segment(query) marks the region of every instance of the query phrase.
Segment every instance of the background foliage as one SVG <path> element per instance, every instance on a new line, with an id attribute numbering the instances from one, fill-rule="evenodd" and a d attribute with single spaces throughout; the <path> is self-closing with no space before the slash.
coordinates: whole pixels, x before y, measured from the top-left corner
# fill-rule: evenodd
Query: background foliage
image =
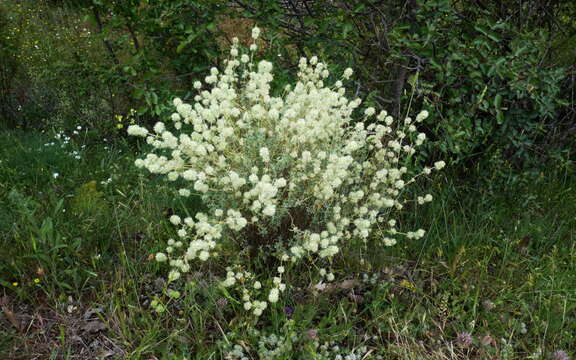
<path id="1" fill-rule="evenodd" d="M 90 1 L 44 0 L 40 1 L 3 2 L 0 8 L 0 25 L 2 52 L 2 123 L 8 126 L 52 127 L 57 124 L 84 125 L 112 134 L 130 121 L 152 122 L 168 113 L 169 99 L 174 96 L 189 97 L 190 83 L 220 61 L 217 53 L 227 47 L 232 35 L 247 39 L 250 26 L 256 22 L 267 29 L 269 44 L 263 51 L 282 62 L 285 73 L 280 83 L 287 79 L 299 56 L 314 53 L 341 69 L 352 65 L 358 73 L 356 93 L 397 115 L 406 113 L 411 106 L 429 108 L 432 115 L 426 124 L 428 133 L 442 153 L 466 168 L 484 164 L 494 169 L 520 169 L 534 166 L 544 158 L 571 159 L 576 117 L 574 93 L 576 31 L 574 3 L 568 1 L 534 1 L 530 3 L 444 0 L 350 1 L 194 1 L 96 0 Z"/>

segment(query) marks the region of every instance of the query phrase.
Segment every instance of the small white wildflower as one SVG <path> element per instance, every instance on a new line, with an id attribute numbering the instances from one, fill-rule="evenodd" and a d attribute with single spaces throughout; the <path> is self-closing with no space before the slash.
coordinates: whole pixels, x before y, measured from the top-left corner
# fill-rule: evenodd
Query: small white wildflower
<path id="1" fill-rule="evenodd" d="M 252 38 L 254 39 L 258 39 L 259 36 L 261 32 L 259 28 L 255 26 L 252 30 Z"/>
<path id="2" fill-rule="evenodd" d="M 369 107 L 365 110 L 364 114 L 369 117 L 375 114 L 375 109 L 373 107 Z"/>
<path id="3" fill-rule="evenodd" d="M 269 152 L 268 148 L 264 147 L 261 147 L 259 151 L 260 156 L 264 162 L 268 163 L 270 161 Z"/>
<path id="4" fill-rule="evenodd" d="M 392 238 L 385 237 L 384 240 L 385 247 L 386 246 L 392 246 L 396 244 L 396 240 Z"/>
<path id="5" fill-rule="evenodd" d="M 153 130 L 158 134 L 164 132 L 165 128 L 165 124 L 162 122 L 157 122 L 154 126 Z"/>
<path id="6" fill-rule="evenodd" d="M 349 68 L 345 69 L 345 70 L 343 74 L 343 78 L 345 79 L 349 79 L 352 76 L 353 72 L 354 71 L 350 68 Z"/>
<path id="7" fill-rule="evenodd" d="M 209 253 L 206 251 L 201 251 L 199 255 L 200 256 L 198 256 L 201 261 L 206 261 L 209 257 Z"/>
<path id="8" fill-rule="evenodd" d="M 262 213 L 267 216 L 274 216 L 274 215 L 276 211 L 276 206 L 272 204 L 270 204 L 265 207 Z"/>
<path id="9" fill-rule="evenodd" d="M 148 135 L 148 131 L 144 128 L 137 125 L 130 125 L 127 130 L 128 135 L 144 137 Z"/>
<path id="10" fill-rule="evenodd" d="M 155 255 L 155 258 L 158 263 L 159 262 L 163 262 L 167 261 L 167 256 L 163 253 L 160 252 Z"/>
<path id="11" fill-rule="evenodd" d="M 270 73 L 272 70 L 273 66 L 271 62 L 263 60 L 258 63 L 258 72 L 261 73 Z"/>
<path id="12" fill-rule="evenodd" d="M 182 188 L 184 189 L 179 189 L 179 191 L 178 191 L 180 196 L 185 197 L 189 197 L 191 194 L 190 190 L 186 189 Z"/>
<path id="13" fill-rule="evenodd" d="M 436 170 L 440 170 L 446 166 L 444 165 L 446 165 L 444 161 L 438 161 L 434 163 L 434 168 L 435 166 Z"/>
<path id="14" fill-rule="evenodd" d="M 268 299 L 270 302 L 271 303 L 275 303 L 278 301 L 279 297 L 279 290 L 276 288 L 272 288 L 274 289 L 271 289 Z"/>
<path id="15" fill-rule="evenodd" d="M 168 277 L 169 282 L 175 281 L 179 279 L 181 275 L 181 273 L 180 272 L 176 270 L 171 270 Z"/>
<path id="16" fill-rule="evenodd" d="M 417 115 L 416 120 L 417 122 L 421 122 L 426 119 L 429 115 L 428 111 L 424 110 Z"/>

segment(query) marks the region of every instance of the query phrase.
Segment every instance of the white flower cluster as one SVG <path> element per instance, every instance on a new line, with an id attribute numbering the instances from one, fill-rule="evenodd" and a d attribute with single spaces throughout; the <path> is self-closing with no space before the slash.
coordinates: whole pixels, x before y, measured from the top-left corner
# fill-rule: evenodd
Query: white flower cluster
<path id="1" fill-rule="evenodd" d="M 272 334 L 266 335 L 255 329 L 248 330 L 253 337 L 258 338 L 257 346 L 251 345 L 249 341 L 241 340 L 242 345 L 238 344 L 233 345 L 229 343 L 223 346 L 223 350 L 224 359 L 231 360 L 240 360 L 255 359 L 270 360 L 287 358 L 294 358 L 294 344 L 298 342 L 298 336 L 296 332 L 291 330 L 290 323 L 285 324 L 285 334 Z M 227 336 L 233 338 L 235 334 L 229 333 Z"/>
<path id="2" fill-rule="evenodd" d="M 44 147 L 54 147 L 60 144 L 60 148 L 67 150 L 66 154 L 72 157 L 77 160 L 80 160 L 82 157 L 81 151 L 85 150 L 86 144 L 81 145 L 80 150 L 71 150 L 70 148 L 74 142 L 71 143 L 71 137 L 65 134 L 64 131 L 60 130 L 54 136 L 55 141 L 49 142 L 44 144 Z M 78 131 L 82 129 L 82 127 L 77 125 L 76 130 L 73 131 L 73 135 L 79 135 Z"/>
<path id="3" fill-rule="evenodd" d="M 383 230 L 382 243 L 387 246 L 395 245 L 399 236 L 417 239 L 424 235 L 424 229 L 401 234 L 390 214 L 404 207 L 403 190 L 419 176 L 441 169 L 445 164 L 440 161 L 420 174 L 410 175 L 404 163 L 426 139 L 425 133 L 418 133 L 415 124 L 424 120 L 429 114 L 424 110 L 413 119 L 396 121 L 384 111 L 378 113 L 371 107 L 364 110 L 360 119 L 356 116 L 362 99 L 348 100 L 342 81 L 353 76 L 350 68 L 330 87 L 325 83 L 330 76 L 327 66 L 316 57 L 299 59 L 298 81 L 293 86 L 287 85 L 279 95 L 272 92 L 273 66 L 269 61 L 252 62 L 256 44 L 250 47 L 250 54 L 240 54 L 239 42 L 235 38 L 224 71 L 213 67 L 203 83 L 196 81 L 193 87 L 199 91 L 191 105 L 175 98 L 176 111 L 171 117 L 171 124 L 178 132 L 170 132 L 168 123 L 158 122 L 151 131 L 136 125 L 128 127 L 128 134 L 144 137 L 155 151 L 136 161 L 136 166 L 148 169 L 151 173 L 164 175 L 178 187 L 180 195 L 200 194 L 209 211 L 182 219 L 174 215 L 170 220 L 178 229 L 178 241 L 170 240 L 166 252 L 156 255 L 157 261 L 168 261 L 172 268 L 170 280 L 178 279 L 181 272 L 189 271 L 191 262 L 197 260 L 203 262 L 216 255 L 220 247 L 235 247 L 236 254 L 248 247 L 270 246 L 268 253 L 276 255 L 283 262 L 331 258 L 340 251 L 344 242 L 368 238 L 378 223 Z M 257 300 L 249 295 L 257 286 L 247 287 L 244 278 L 254 281 L 252 274 L 229 272 L 223 286 L 241 285 L 245 309 L 259 316 L 269 303 L 275 303 L 286 286 L 281 279 L 284 267 L 273 280 L 264 282 L 271 285 L 266 299 Z M 418 205 L 432 200 L 431 194 L 418 198 Z M 260 36 L 260 30 L 255 28 L 252 33 L 254 40 Z"/>
<path id="4" fill-rule="evenodd" d="M 277 269 L 279 275 L 272 278 L 272 286 L 268 293 L 267 301 L 254 299 L 255 294 L 260 292 L 262 288 L 262 284 L 260 281 L 256 280 L 253 274 L 247 271 L 237 270 L 236 272 L 230 267 L 226 268 L 227 273 L 226 278 L 222 283 L 222 286 L 227 287 L 231 287 L 237 284 L 242 290 L 242 296 L 243 306 L 246 311 L 251 311 L 256 316 L 260 316 L 267 307 L 269 303 L 276 303 L 279 299 L 280 293 L 285 291 L 286 287 L 286 284 L 282 282 L 282 275 L 285 270 L 283 266 L 279 266 Z"/>
<path id="5" fill-rule="evenodd" d="M 317 340 L 314 344 L 315 349 L 322 358 L 322 359 L 339 360 L 358 360 L 365 359 L 369 355 L 371 351 L 367 346 L 363 345 L 353 349 L 348 349 L 339 345 L 332 341 L 321 344 L 321 346 Z M 383 357 L 379 355 L 374 356 L 373 354 L 373 358 L 377 359 L 381 359 Z"/>
<path id="6" fill-rule="evenodd" d="M 224 359 L 229 360 L 250 360 L 249 355 L 245 354 L 245 350 L 241 345 L 237 344 L 236 344 L 224 354 Z"/>
<path id="7" fill-rule="evenodd" d="M 271 334 L 271 335 L 263 337 L 259 340 L 258 347 L 258 357 L 263 360 L 272 360 L 277 359 L 284 358 L 288 355 L 293 354 L 293 343 L 296 342 L 297 338 L 295 334 L 289 335 L 287 337 L 279 336 L 275 334 Z"/>

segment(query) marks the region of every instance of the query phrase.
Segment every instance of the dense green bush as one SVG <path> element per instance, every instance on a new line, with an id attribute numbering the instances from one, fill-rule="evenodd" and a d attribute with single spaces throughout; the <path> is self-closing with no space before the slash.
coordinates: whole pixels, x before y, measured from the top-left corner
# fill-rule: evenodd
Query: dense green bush
<path id="1" fill-rule="evenodd" d="M 2 91 L 11 112 L 4 122 L 10 120 L 10 125 L 43 127 L 72 128 L 81 125 L 97 130 L 101 134 L 111 134 L 126 125 L 122 121 L 136 115 L 133 109 L 149 118 L 156 118 L 167 111 L 168 100 L 175 94 L 185 97 L 191 83 L 197 75 L 217 63 L 217 49 L 215 20 L 217 5 L 212 2 L 166 1 L 151 3 L 135 1 L 42 1 L 6 2 L 0 5 L 0 10 L 8 16 L 2 28 L 2 52 L 8 54 L 2 61 L 10 64 L 2 64 L 4 83 L 15 85 L 11 92 Z"/>
<path id="2" fill-rule="evenodd" d="M 14 126 L 13 107 L 13 103 L 11 100 L 14 96 L 12 95 L 13 91 L 12 86 L 14 77 L 18 70 L 18 62 L 15 56 L 15 50 L 18 46 L 17 40 L 13 31 L 10 27 L 10 17 L 7 11 L 0 6 L 0 123 L 4 124 L 10 122 L 10 125 Z"/>
<path id="3" fill-rule="evenodd" d="M 471 165 L 481 157 L 495 159 L 517 168 L 530 163 L 552 147 L 566 149 L 568 144 L 555 137 L 574 117 L 574 101 L 569 94 L 575 83 L 566 81 L 571 69 L 566 66 L 566 58 L 574 59 L 574 55 L 563 51 L 563 61 L 559 64 L 556 57 L 576 25 L 565 16 L 575 12 L 574 7 L 561 1 L 550 3 L 546 17 L 506 2 L 498 4 L 472 4 L 466 1 L 436 0 L 420 0 L 406 2 L 348 1 L 316 2 L 312 5 L 294 1 L 282 2 L 268 1 L 238 2 L 244 11 L 243 16 L 250 16 L 278 31 L 280 39 L 300 52 L 317 51 L 344 66 L 353 64 L 360 74 L 357 93 L 369 94 L 369 100 L 380 104 L 393 103 L 396 114 L 404 113 L 413 105 L 429 107 L 434 115 L 427 120 L 428 132 L 444 154 L 454 161 Z"/>
<path id="4" fill-rule="evenodd" d="M 515 156 L 523 160 L 528 159 L 530 150 L 540 138 L 546 135 L 546 123 L 556 116 L 558 107 L 568 104 L 560 98 L 560 86 L 567 73 L 564 68 L 549 65 L 549 37 L 544 30 L 521 31 L 511 24 L 492 19 L 489 13 L 479 11 L 468 19 L 463 19 L 448 1 L 423 2 L 417 13 L 419 23 L 424 24 L 417 33 L 400 27 L 389 34 L 393 42 L 421 61 L 421 69 L 417 69 L 415 87 L 417 99 L 433 107 L 437 116 L 429 122 L 430 129 L 439 141 L 443 151 L 455 155 L 461 159 L 491 150 L 502 150 L 508 157 Z M 394 54 L 400 58 L 402 54 Z"/>

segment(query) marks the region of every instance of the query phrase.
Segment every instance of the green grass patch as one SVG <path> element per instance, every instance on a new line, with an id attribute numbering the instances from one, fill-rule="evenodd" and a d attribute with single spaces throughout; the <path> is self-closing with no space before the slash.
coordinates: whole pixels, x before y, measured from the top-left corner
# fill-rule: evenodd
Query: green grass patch
<path id="1" fill-rule="evenodd" d="M 198 267 L 177 282 L 166 284 L 167 266 L 156 263 L 151 257 L 175 233 L 167 218 L 174 212 L 196 212 L 200 205 L 197 198 L 183 204 L 164 181 L 138 171 L 133 165 L 138 146 L 117 141 L 113 145 L 77 136 L 64 145 L 51 145 L 53 134 L 6 132 L 0 134 L 0 278 L 2 310 L 0 317 L 0 353 L 11 358 L 49 358 L 196 359 L 242 359 L 241 353 L 249 359 L 346 359 L 392 359 L 504 359 L 551 358 L 558 349 L 573 355 L 576 350 L 576 191 L 572 175 L 553 172 L 513 187 L 499 189 L 470 181 L 457 181 L 444 174 L 423 185 L 436 199 L 427 206 L 407 209 L 398 221 L 404 229 L 425 228 L 428 232 L 424 239 L 402 242 L 392 248 L 382 247 L 368 253 L 358 248 L 334 262 L 335 282 L 320 287 L 314 271 L 301 267 L 288 273 L 289 294 L 268 309 L 257 323 L 245 315 L 242 304 L 218 287 L 226 272 L 216 260 Z M 266 264 L 259 264 L 259 271 L 266 272 Z M 178 291 L 180 296 L 167 296 L 172 291 Z"/>

